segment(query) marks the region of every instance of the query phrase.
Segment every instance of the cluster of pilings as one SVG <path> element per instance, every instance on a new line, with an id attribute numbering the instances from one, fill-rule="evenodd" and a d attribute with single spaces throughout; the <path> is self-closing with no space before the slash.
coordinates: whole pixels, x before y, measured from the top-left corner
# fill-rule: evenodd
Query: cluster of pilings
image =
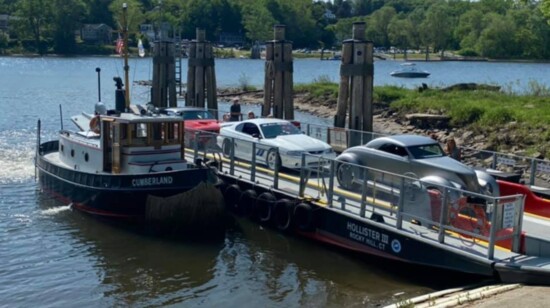
<path id="1" fill-rule="evenodd" d="M 293 94 L 293 72 L 292 49 L 292 43 L 285 40 L 285 25 L 276 25 L 274 28 L 274 40 L 267 42 L 266 47 L 265 79 L 264 88 L 264 99 L 262 111 L 262 116 L 267 116 L 271 114 L 273 117 L 283 119 L 294 119 Z"/>
<path id="2" fill-rule="evenodd" d="M 373 125 L 373 42 L 365 39 L 365 22 L 357 22 L 353 24 L 352 39 L 343 41 L 340 75 L 339 93 L 337 105 L 337 113 L 334 120 L 334 127 L 347 127 L 352 130 L 361 131 L 373 131 Z M 285 25 L 275 25 L 274 30 L 274 39 L 266 43 L 264 94 L 262 116 L 293 120 L 294 116 L 293 93 L 293 69 L 292 42 L 285 40 Z M 218 110 L 213 47 L 211 43 L 205 40 L 205 31 L 201 29 L 196 29 L 196 39 L 190 43 L 189 52 L 187 82 L 187 90 L 184 105 Z M 169 107 L 176 106 L 175 74 L 174 57 L 174 42 L 161 41 L 155 43 L 153 82 L 152 96 L 155 106 L 162 107 Z M 355 145 L 365 141 L 359 140 L 352 134 L 347 145 Z"/>
<path id="3" fill-rule="evenodd" d="M 202 29 L 196 29 L 196 40 L 191 41 L 189 48 L 187 83 L 187 89 L 185 101 L 185 106 L 201 107 L 216 110 L 218 109 L 217 98 L 217 91 L 214 61 L 213 47 L 211 43 L 205 40 L 205 31 Z M 205 99 L 208 104 L 205 106 Z"/>
<path id="4" fill-rule="evenodd" d="M 162 108 L 171 107 L 177 107 L 176 76 L 174 50 L 174 42 L 167 40 L 159 40 L 154 43 L 153 66 L 153 80 L 151 92 L 152 100 L 152 104 L 156 107 Z"/>

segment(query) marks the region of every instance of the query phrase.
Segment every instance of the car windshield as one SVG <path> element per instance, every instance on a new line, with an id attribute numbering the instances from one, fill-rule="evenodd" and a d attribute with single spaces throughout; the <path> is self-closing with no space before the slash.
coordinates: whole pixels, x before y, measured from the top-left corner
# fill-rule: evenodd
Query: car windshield
<path id="1" fill-rule="evenodd" d="M 439 144 L 428 144 L 426 145 L 412 146 L 408 148 L 410 152 L 415 159 L 422 159 L 429 158 L 440 157 L 444 156 L 444 152 Z"/>
<path id="2" fill-rule="evenodd" d="M 200 120 L 211 119 L 215 119 L 215 118 L 209 111 L 201 110 L 194 110 L 190 111 L 183 111 L 181 114 L 184 120 Z"/>
<path id="3" fill-rule="evenodd" d="M 275 138 L 281 135 L 290 135 L 301 134 L 301 131 L 297 127 L 290 123 L 284 122 L 279 122 L 275 123 L 266 123 L 260 125 L 264 138 L 270 139 L 271 138 Z"/>

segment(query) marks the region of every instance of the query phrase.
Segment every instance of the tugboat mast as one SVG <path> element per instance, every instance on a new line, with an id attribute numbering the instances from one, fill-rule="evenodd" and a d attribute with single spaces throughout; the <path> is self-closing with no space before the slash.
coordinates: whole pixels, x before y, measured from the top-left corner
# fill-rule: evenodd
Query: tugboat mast
<path id="1" fill-rule="evenodd" d="M 123 40 L 123 49 L 124 65 L 125 83 L 126 87 L 125 96 L 125 107 L 128 111 L 130 104 L 130 95 L 129 72 L 128 55 L 129 57 L 128 50 L 129 50 L 128 45 L 128 35 L 127 12 L 127 3 L 123 3 L 123 22 L 122 26 Z"/>

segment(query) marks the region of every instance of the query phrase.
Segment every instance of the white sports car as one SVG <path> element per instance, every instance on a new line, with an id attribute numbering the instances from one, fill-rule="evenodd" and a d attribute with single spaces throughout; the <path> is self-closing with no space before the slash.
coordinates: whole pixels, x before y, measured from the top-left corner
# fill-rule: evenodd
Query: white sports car
<path id="1" fill-rule="evenodd" d="M 231 153 L 231 143 L 233 139 L 235 145 L 234 152 L 235 157 L 243 160 L 252 161 L 252 147 L 254 142 L 257 146 L 254 154 L 256 157 L 256 162 L 267 165 L 269 169 L 274 169 L 278 160 L 284 168 L 299 169 L 301 165 L 302 153 L 307 153 L 333 159 L 337 156 L 329 144 L 304 134 L 294 125 L 290 122 L 285 120 L 269 118 L 262 118 L 260 119 L 252 119 L 239 122 L 231 122 L 222 124 L 219 135 L 217 139 L 218 144 L 222 149 L 224 156 L 229 157 Z M 320 158 L 312 156 L 306 156 L 306 164 L 309 166 L 319 166 Z M 277 148 L 279 154 L 277 157 Z"/>

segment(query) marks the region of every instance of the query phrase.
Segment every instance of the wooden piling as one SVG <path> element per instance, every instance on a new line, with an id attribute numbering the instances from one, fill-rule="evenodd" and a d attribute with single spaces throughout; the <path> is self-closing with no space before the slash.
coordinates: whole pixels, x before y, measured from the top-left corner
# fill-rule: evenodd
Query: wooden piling
<path id="1" fill-rule="evenodd" d="M 189 45 L 188 71 L 187 78 L 187 90 L 185 100 L 185 106 L 196 106 L 195 101 L 195 71 L 193 66 L 192 68 L 192 62 L 196 57 L 196 49 L 197 41 L 191 41 Z"/>
<path id="2" fill-rule="evenodd" d="M 262 111 L 262 116 L 266 117 L 271 114 L 271 110 L 273 102 L 273 85 L 272 81 L 275 73 L 273 64 L 274 42 L 266 42 L 266 57 L 265 68 L 264 91 L 264 99 Z"/>
<path id="3" fill-rule="evenodd" d="M 342 60 L 340 76 L 339 93 L 337 104 L 337 114 L 335 115 L 334 126 L 344 128 L 345 126 L 349 103 L 348 103 L 350 87 L 350 75 L 343 71 L 345 67 L 352 63 L 353 45 L 353 41 L 348 40 L 343 42 L 342 53 Z"/>
<path id="4" fill-rule="evenodd" d="M 276 25 L 274 28 L 274 40 L 266 44 L 266 59 L 265 72 L 263 116 L 271 114 L 276 118 L 289 119 L 294 119 L 293 104 L 293 78 L 292 45 L 290 41 L 285 41 L 285 25 Z"/>
<path id="5" fill-rule="evenodd" d="M 197 64 L 195 67 L 195 102 L 196 106 L 201 107 L 205 107 L 205 100 L 204 91 L 205 87 L 204 78 L 205 67 L 202 62 L 205 58 L 205 31 L 202 29 L 196 29 L 197 42 L 196 47 L 196 56 Z"/>
<path id="6" fill-rule="evenodd" d="M 206 88 L 206 92 L 207 108 L 211 110 L 218 110 L 217 95 L 217 88 L 215 70 L 214 63 L 213 58 L 214 60 L 213 49 L 212 44 L 208 44 L 205 48 L 205 59 L 212 59 L 211 65 L 207 65 L 205 73 Z M 214 112 L 217 119 L 218 117 L 218 112 Z"/>
<path id="7" fill-rule="evenodd" d="M 175 106 L 177 105 L 177 96 L 175 86 L 175 73 L 174 50 L 175 50 L 173 42 L 165 41 L 159 41 L 155 43 L 153 61 L 154 66 L 153 71 L 152 98 L 152 104 L 156 107 L 163 108 Z"/>
<path id="8" fill-rule="evenodd" d="M 365 40 L 365 22 L 357 22 L 353 24 L 353 39 L 344 41 L 342 52 L 342 60 L 340 74 L 339 96 L 337 106 L 337 113 L 335 117 L 334 123 L 336 127 L 346 127 L 346 116 L 349 106 L 348 128 L 355 131 L 365 131 L 372 132 L 373 126 L 372 122 L 373 84 L 373 43 Z M 348 147 L 365 142 L 360 133 L 355 132 L 350 135 Z"/>
<path id="9" fill-rule="evenodd" d="M 214 58 L 212 44 L 205 39 L 205 30 L 196 28 L 196 40 L 192 41 L 189 49 L 187 91 L 186 98 L 186 106 L 205 107 L 218 110 L 217 97 L 216 78 L 214 64 Z M 204 105 L 206 101 L 207 106 Z"/>

